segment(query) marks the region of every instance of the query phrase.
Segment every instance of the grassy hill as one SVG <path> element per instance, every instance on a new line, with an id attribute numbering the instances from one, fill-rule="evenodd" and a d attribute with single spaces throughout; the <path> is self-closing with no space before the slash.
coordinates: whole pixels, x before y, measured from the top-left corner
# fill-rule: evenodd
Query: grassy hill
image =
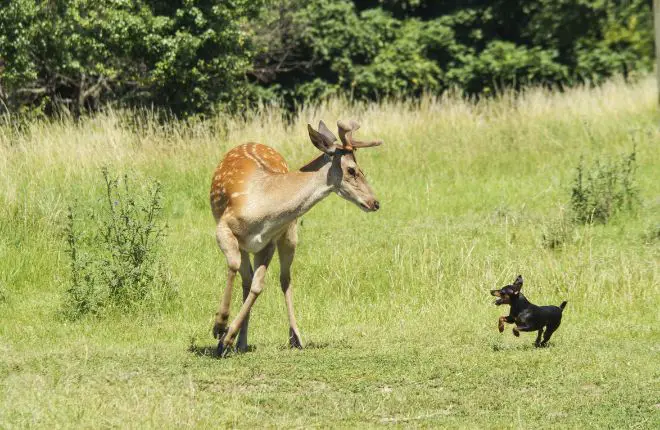
<path id="1" fill-rule="evenodd" d="M 0 427 L 178 427 L 185 426 L 290 427 L 380 425 L 498 428 L 539 427 L 657 428 L 660 424 L 660 320 L 660 135 L 654 82 L 649 78 L 631 85 L 616 80 L 598 88 L 579 88 L 560 93 L 537 89 L 474 103 L 454 96 L 356 106 L 340 99 L 302 110 L 287 124 L 278 108 L 265 108 L 241 118 L 218 117 L 200 122 L 158 121 L 147 111 L 134 116 L 110 110 L 93 118 L 6 122 L 0 129 Z M 251 352 L 220 360 L 213 357 L 212 321 L 225 281 L 225 262 L 215 243 L 208 194 L 213 169 L 228 148 L 249 140 L 273 145 L 296 168 L 318 154 L 306 135 L 306 122 L 333 122 L 338 118 L 356 118 L 363 124 L 358 136 L 384 139 L 384 146 L 359 152 L 358 159 L 381 201 L 381 211 L 368 215 L 333 194 L 303 217 L 293 275 L 296 311 L 306 350 L 286 349 L 288 326 L 275 263 L 268 272 L 267 286 L 254 307 L 250 327 Z M 167 234 L 161 252 L 178 292 L 176 299 L 161 310 L 113 311 L 72 321 L 62 316 L 70 272 L 64 232 L 69 204 L 84 213 L 102 205 L 104 165 L 117 175 L 126 173 L 137 185 L 156 179 L 163 184 Z M 636 186 L 641 203 L 636 210 L 615 215 L 607 224 L 574 225 L 570 220 L 571 189 L 581 157 L 586 168 L 633 152 L 637 159 Z M 509 326 L 503 335 L 497 332 L 497 318 L 509 309 L 495 307 L 487 290 L 511 283 L 518 273 L 525 277 L 524 293 L 535 304 L 556 304 L 568 300 L 563 322 L 546 349 L 533 348 L 534 333 L 513 338 Z M 241 293 L 237 282 L 231 316 L 237 312 Z"/>

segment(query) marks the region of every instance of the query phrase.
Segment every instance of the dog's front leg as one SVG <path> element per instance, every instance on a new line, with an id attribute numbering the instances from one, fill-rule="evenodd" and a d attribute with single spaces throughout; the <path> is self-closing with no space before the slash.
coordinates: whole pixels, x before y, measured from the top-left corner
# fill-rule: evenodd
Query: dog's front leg
<path id="1" fill-rule="evenodd" d="M 510 324 L 514 322 L 513 318 L 510 316 L 501 316 L 498 321 L 498 329 L 501 334 L 504 330 L 504 324 L 505 322 Z"/>

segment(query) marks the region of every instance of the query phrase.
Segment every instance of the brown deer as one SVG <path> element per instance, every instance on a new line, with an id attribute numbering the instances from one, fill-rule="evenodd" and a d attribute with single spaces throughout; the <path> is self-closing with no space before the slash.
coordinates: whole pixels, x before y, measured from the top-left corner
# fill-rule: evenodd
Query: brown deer
<path id="1" fill-rule="evenodd" d="M 308 123 L 309 136 L 312 142 L 323 154 L 296 171 L 290 172 L 284 158 L 272 148 L 258 143 L 246 143 L 230 150 L 215 170 L 210 193 L 211 208 L 216 222 L 216 240 L 226 258 L 228 266 L 227 282 L 216 316 L 212 334 L 219 339 L 218 354 L 222 357 L 229 351 L 239 330 L 237 349 L 241 351 L 247 350 L 248 323 L 250 310 L 264 286 L 265 274 L 277 246 L 281 268 L 280 280 L 289 319 L 289 343 L 292 348 L 303 348 L 294 313 L 290 270 L 294 257 L 297 240 L 296 220 L 333 191 L 367 212 L 379 210 L 379 204 L 356 160 L 355 149 L 381 145 L 381 141 L 360 142 L 351 136 L 360 127 L 356 121 L 337 121 L 340 145 L 334 143 L 338 140 L 321 120 L 317 131 Z M 243 304 L 238 314 L 228 327 L 229 310 L 234 280 L 237 272 L 241 275 L 243 290 Z M 254 254 L 254 271 L 250 261 L 250 253 Z"/>

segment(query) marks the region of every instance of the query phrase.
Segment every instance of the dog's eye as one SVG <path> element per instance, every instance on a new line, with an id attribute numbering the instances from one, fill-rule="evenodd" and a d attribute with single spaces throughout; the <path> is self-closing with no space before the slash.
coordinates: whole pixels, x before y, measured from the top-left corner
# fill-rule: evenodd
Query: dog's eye
<path id="1" fill-rule="evenodd" d="M 352 176 L 356 176 L 356 170 L 354 168 L 350 167 L 349 167 L 347 171 L 348 171 L 348 173 Z"/>

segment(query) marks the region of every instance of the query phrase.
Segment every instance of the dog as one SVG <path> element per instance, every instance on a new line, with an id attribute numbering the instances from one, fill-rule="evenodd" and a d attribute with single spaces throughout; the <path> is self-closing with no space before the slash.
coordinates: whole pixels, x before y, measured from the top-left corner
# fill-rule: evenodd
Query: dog
<path id="1" fill-rule="evenodd" d="M 521 275 L 518 275 L 513 284 L 507 285 L 497 290 L 491 290 L 489 294 L 499 298 L 494 302 L 497 306 L 505 304 L 510 304 L 510 312 L 508 316 L 501 316 L 498 321 L 498 329 L 501 334 L 504 330 L 504 323 L 517 324 L 513 329 L 513 333 L 516 337 L 520 336 L 520 331 L 527 332 L 538 331 L 537 337 L 535 343 L 535 347 L 545 347 L 553 334 L 560 325 L 564 308 L 568 301 L 564 301 L 558 306 L 537 306 L 528 301 L 520 291 L 523 285 L 523 279 Z M 542 332 L 545 327 L 545 333 Z"/>

